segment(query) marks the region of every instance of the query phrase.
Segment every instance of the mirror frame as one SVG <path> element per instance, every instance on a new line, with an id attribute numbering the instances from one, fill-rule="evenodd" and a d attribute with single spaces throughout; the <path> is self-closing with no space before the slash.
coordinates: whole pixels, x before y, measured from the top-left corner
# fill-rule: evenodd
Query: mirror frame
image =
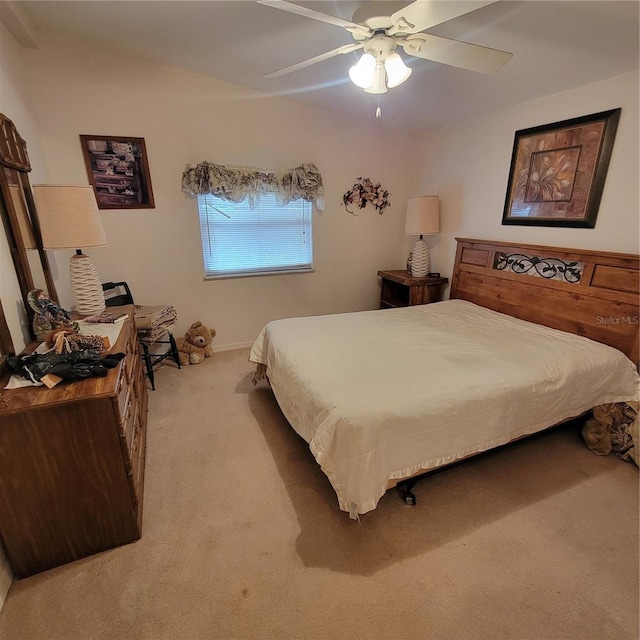
<path id="1" fill-rule="evenodd" d="M 0 213 L 25 308 L 29 319 L 29 329 L 33 338 L 32 320 L 33 312 L 28 303 L 27 294 L 35 288 L 23 233 L 11 193 L 5 169 L 13 169 L 20 174 L 20 183 L 27 209 L 25 213 L 31 226 L 32 235 L 38 252 L 49 297 L 57 301 L 57 295 L 48 258 L 44 250 L 37 213 L 28 174 L 31 170 L 26 143 L 17 130 L 13 122 L 6 116 L 0 113 L 0 197 L 2 201 Z M 0 368 L 5 363 L 3 354 L 14 353 L 14 347 L 0 300 Z"/>
<path id="2" fill-rule="evenodd" d="M 8 325 L 4 313 L 1 301 L 0 302 L 0 372 L 6 356 L 5 354 L 10 354 L 15 352 L 15 350 Z"/>

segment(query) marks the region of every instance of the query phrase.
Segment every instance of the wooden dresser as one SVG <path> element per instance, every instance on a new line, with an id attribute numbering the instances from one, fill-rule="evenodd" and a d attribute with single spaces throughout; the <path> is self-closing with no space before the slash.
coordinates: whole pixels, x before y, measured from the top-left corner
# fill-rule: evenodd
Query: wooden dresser
<path id="1" fill-rule="evenodd" d="M 141 530 L 147 411 L 147 391 L 131 309 L 111 352 L 123 352 L 127 355 L 106 377 L 59 383 L 55 388 L 35 387 L 5 390 L 6 377 L 0 383 L 0 536 L 16 578 L 21 578 L 140 538 Z"/>

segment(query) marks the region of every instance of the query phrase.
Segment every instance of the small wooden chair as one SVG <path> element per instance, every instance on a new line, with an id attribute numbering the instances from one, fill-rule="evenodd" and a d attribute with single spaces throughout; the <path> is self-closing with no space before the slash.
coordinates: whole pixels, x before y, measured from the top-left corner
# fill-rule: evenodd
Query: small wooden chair
<path id="1" fill-rule="evenodd" d="M 168 340 L 155 340 L 152 344 L 162 344 L 169 345 L 168 351 L 161 353 L 150 353 L 149 348 L 150 345 L 141 340 L 140 344 L 142 348 L 142 357 L 144 361 L 147 375 L 153 391 L 155 387 L 154 367 L 168 357 L 172 357 L 180 369 L 181 367 L 177 345 L 174 337 L 171 331 L 167 331 L 165 335 L 167 336 Z M 126 282 L 109 282 L 101 284 L 105 295 L 105 303 L 107 307 L 127 305 L 135 305 L 131 290 Z"/>

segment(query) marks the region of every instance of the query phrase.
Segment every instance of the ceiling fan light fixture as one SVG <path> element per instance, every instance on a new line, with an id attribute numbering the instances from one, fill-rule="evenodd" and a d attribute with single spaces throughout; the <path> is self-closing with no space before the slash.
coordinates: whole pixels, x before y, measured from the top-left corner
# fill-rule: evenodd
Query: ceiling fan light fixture
<path id="1" fill-rule="evenodd" d="M 364 89 L 366 93 L 375 94 L 382 94 L 387 92 L 386 76 L 383 64 L 381 62 L 376 64 L 373 75 L 373 79 L 371 85 L 365 88 Z"/>
<path id="2" fill-rule="evenodd" d="M 398 86 L 408 79 L 412 73 L 412 69 L 406 66 L 401 57 L 398 53 L 394 52 L 387 56 L 384 63 L 387 77 L 387 87 L 392 88 Z"/>
<path id="3" fill-rule="evenodd" d="M 349 75 L 352 82 L 357 86 L 364 89 L 371 87 L 374 82 L 374 78 L 376 67 L 376 61 L 373 55 L 365 53 L 356 64 L 350 68 Z"/>
<path id="4" fill-rule="evenodd" d="M 256 0 L 261 4 L 311 19 L 341 27 L 353 36 L 355 43 L 345 45 L 266 75 L 265 78 L 276 78 L 343 54 L 349 54 L 362 48 L 365 53 L 349 71 L 350 78 L 356 86 L 371 94 L 381 94 L 405 82 L 411 75 L 412 69 L 406 66 L 396 49 L 398 45 L 410 56 L 485 74 L 495 74 L 510 60 L 512 53 L 423 32 L 485 6 L 492 4 L 497 0 L 475 0 L 471 2 L 443 2 L 431 0 L 417 0 L 401 3 L 405 6 L 388 15 L 384 13 L 393 11 L 392 2 L 359 2 L 352 21 L 346 20 L 302 6 L 288 0 Z M 380 117 L 380 97 L 378 97 L 377 117 Z"/>

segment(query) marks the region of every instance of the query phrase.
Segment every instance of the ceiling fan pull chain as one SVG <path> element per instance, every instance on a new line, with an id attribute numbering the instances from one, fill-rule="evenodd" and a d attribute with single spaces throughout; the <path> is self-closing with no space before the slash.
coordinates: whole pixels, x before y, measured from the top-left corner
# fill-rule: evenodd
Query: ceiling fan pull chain
<path id="1" fill-rule="evenodd" d="M 381 95 L 380 92 L 377 96 L 377 101 L 378 103 L 377 108 L 375 113 L 375 117 L 377 118 L 381 118 L 381 109 L 380 105 L 381 99 Z"/>

